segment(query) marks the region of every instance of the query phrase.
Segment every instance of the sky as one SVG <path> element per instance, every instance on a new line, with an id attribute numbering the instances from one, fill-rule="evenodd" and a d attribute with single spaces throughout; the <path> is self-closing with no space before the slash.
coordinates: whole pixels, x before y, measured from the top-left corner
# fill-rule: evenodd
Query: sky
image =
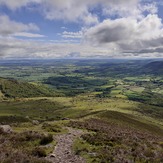
<path id="1" fill-rule="evenodd" d="M 27 58 L 32 59 L 36 58 L 40 59 L 71 58 L 163 58 L 163 0 L 0 0 L 0 59 L 18 59 Z"/>

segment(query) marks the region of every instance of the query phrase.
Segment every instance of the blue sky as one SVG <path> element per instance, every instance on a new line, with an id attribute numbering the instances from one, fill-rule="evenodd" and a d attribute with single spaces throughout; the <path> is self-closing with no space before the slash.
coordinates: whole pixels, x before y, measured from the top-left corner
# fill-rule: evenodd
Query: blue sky
<path id="1" fill-rule="evenodd" d="M 142 58 L 148 58 L 163 57 L 163 2 L 159 1 L 145 0 L 84 0 L 45 0 L 0 0 L 0 58 L 74 58 Z"/>

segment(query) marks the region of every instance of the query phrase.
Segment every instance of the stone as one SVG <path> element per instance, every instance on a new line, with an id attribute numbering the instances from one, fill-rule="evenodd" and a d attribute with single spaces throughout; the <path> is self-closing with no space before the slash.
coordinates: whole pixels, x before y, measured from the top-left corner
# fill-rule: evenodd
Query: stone
<path id="1" fill-rule="evenodd" d="M 34 125 L 39 125 L 39 121 L 35 120 L 33 120 L 32 123 Z"/>
<path id="2" fill-rule="evenodd" d="M 50 157 L 56 157 L 55 154 L 51 154 Z"/>
<path id="3" fill-rule="evenodd" d="M 0 129 L 3 133 L 7 133 L 8 134 L 13 132 L 13 131 L 10 125 L 0 125 Z"/>

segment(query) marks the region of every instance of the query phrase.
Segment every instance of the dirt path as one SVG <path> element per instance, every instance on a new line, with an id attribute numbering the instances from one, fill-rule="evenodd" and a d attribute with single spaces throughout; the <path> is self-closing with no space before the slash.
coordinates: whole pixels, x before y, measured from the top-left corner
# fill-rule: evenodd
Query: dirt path
<path id="1" fill-rule="evenodd" d="M 53 163 L 85 163 L 86 161 L 81 157 L 77 155 L 76 156 L 72 150 L 72 147 L 74 140 L 82 135 L 84 133 L 80 130 L 79 130 L 71 128 L 66 128 L 70 131 L 66 134 L 64 134 L 55 136 L 55 140 L 57 141 L 57 144 L 53 152 L 50 156 L 47 157 L 47 160 L 51 161 Z"/>

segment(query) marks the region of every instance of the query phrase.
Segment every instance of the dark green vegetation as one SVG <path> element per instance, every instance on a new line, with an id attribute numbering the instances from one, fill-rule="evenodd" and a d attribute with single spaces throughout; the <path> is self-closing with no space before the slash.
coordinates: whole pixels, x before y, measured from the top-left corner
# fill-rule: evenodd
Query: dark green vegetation
<path id="1" fill-rule="evenodd" d="M 103 85 L 107 84 L 107 81 L 103 79 L 104 80 L 99 79 L 87 78 L 85 78 L 81 76 L 59 76 L 57 77 L 49 77 L 45 82 L 45 84 L 48 84 L 53 86 L 57 89 L 62 90 L 63 93 L 68 96 L 74 96 L 78 94 L 85 93 L 88 91 L 92 90 L 97 87 L 99 86 L 99 87 Z"/>
<path id="2" fill-rule="evenodd" d="M 7 153 L 10 149 L 13 153 L 9 159 L 20 155 L 25 159 L 32 160 L 41 161 L 47 154 L 46 144 L 52 142 L 52 134 L 64 132 L 63 126 L 68 122 L 70 126 L 89 130 L 89 132 L 83 135 L 81 139 L 77 140 L 74 145 L 75 152 L 85 157 L 88 162 L 132 162 L 143 163 L 147 162 L 152 163 L 163 162 L 163 138 L 163 61 L 161 60 L 81 60 L 39 60 L 5 61 L 0 61 L 0 124 L 10 124 L 16 132 L 10 135 L 0 134 L 2 140 L 6 139 L 7 144 L 2 145 L 3 152 L 1 156 L 7 162 Z M 34 135 L 33 139 L 26 139 L 24 135 L 30 135 Z M 24 136 L 23 141 L 19 143 L 21 135 Z M 17 150 L 21 145 L 23 153 Z M 12 145 L 15 141 L 19 146 Z M 57 124 L 53 124 L 55 120 Z M 17 162 L 21 162 L 19 159 Z"/>
<path id="3" fill-rule="evenodd" d="M 54 120 L 58 119 L 60 114 L 58 113 L 62 112 L 70 106 L 65 106 L 65 105 L 58 102 L 45 99 L 40 99 L 36 100 L 30 99 L 32 100 L 22 101 L 7 101 L 0 103 L 0 105 L 1 111 L 0 109 L 1 115 L 4 115 L 0 117 L 1 121 L 5 116 L 4 121 L 7 120 L 6 117 L 9 116 L 8 121 L 13 121 L 15 117 L 15 121 L 15 123 L 17 119 L 18 123 L 20 121 L 28 121 L 34 119 L 42 121 L 45 120 Z"/>
<path id="4" fill-rule="evenodd" d="M 8 79 L 0 78 L 0 90 L 4 98 L 13 98 L 20 97 L 18 98 L 31 97 L 40 97 L 53 96 L 54 94 L 49 89 L 45 87 L 40 85 L 32 84 L 25 82 L 20 81 L 13 79 Z"/>

